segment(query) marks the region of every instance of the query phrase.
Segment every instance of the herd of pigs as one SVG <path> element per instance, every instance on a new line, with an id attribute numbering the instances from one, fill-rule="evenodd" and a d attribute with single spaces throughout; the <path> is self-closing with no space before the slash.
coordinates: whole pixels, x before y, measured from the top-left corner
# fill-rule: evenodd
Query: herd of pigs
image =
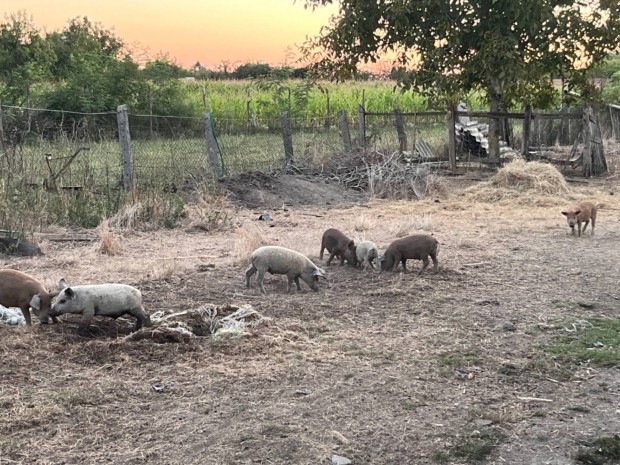
<path id="1" fill-rule="evenodd" d="M 54 323 L 58 322 L 58 316 L 68 313 L 83 315 L 77 332 L 85 335 L 94 316 L 105 316 L 115 318 L 128 314 L 136 319 L 135 330 L 151 325 L 151 321 L 142 304 L 142 297 L 139 290 L 129 285 L 113 283 L 105 284 L 69 286 L 64 279 L 60 280 L 57 291 L 49 292 L 39 280 L 25 273 L 10 269 L 2 269 L 0 273 L 0 306 L 21 308 L 27 325 L 32 325 L 30 308 L 42 324 L 48 324 L 50 316 Z M 363 241 L 357 244 L 339 230 L 330 228 L 322 236 L 320 256 L 322 262 L 325 249 L 330 254 L 325 265 L 329 266 L 334 258 L 339 258 L 341 266 L 347 261 L 351 266 L 375 269 L 374 262 L 379 262 L 381 271 L 396 271 L 400 262 L 405 272 L 407 259 L 421 260 L 423 265 L 418 273 L 422 273 L 429 264 L 429 258 L 433 260 L 434 272 L 438 272 L 438 260 L 439 243 L 434 237 L 423 234 L 412 235 L 393 241 L 382 256 L 373 242 Z M 325 272 L 304 255 L 294 250 L 277 246 L 262 246 L 251 254 L 251 264 L 246 273 L 246 286 L 250 288 L 250 280 L 255 273 L 261 293 L 266 294 L 263 281 L 266 272 L 288 276 L 287 291 L 291 292 L 292 282 L 296 284 L 297 290 L 301 290 L 300 278 L 313 290 L 317 292 L 319 278 L 326 278 Z M 591 221 L 591 235 L 593 235 L 596 221 L 597 206 L 590 202 L 585 202 L 563 212 L 574 236 L 576 227 L 579 238 Z"/>

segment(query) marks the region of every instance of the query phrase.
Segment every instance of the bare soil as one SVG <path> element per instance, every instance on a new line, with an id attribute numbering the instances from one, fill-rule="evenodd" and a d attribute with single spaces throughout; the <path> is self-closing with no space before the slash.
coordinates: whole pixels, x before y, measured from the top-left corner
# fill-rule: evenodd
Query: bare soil
<path id="1" fill-rule="evenodd" d="M 93 464 L 330 464 L 333 453 L 350 458 L 354 464 L 474 463 L 463 450 L 486 439 L 493 446 L 484 464 L 572 464 L 577 451 L 587 440 L 620 432 L 620 369 L 563 364 L 548 357 L 542 349 L 572 321 L 597 316 L 618 318 L 620 305 L 620 201 L 612 194 L 617 178 L 573 188 L 572 197 L 603 201 L 595 236 L 572 237 L 560 212 L 572 199 L 553 199 L 528 205 L 527 199 L 494 203 L 471 203 L 460 190 L 449 197 L 416 202 L 372 201 L 360 204 L 358 195 L 345 199 L 346 207 L 323 208 L 327 202 L 338 202 L 338 194 L 292 200 L 276 188 L 274 198 L 262 183 L 251 188 L 253 178 L 230 188 L 255 192 L 258 200 L 248 208 L 238 208 L 236 222 L 243 228 L 257 228 L 268 243 L 290 247 L 309 255 L 317 264 L 321 235 L 328 227 L 337 227 L 356 239 L 372 239 L 383 251 L 395 237 L 417 232 L 431 232 L 440 242 L 439 273 L 378 273 L 331 265 L 328 280 L 316 294 L 307 289 L 287 295 L 285 276 L 266 276 L 267 297 L 244 287 L 245 264 L 234 265 L 233 250 L 244 246 L 235 230 L 206 233 L 183 229 L 124 233 L 120 256 L 99 255 L 94 244 L 43 243 L 44 257 L 1 259 L 0 265 L 27 271 L 53 286 L 63 275 L 69 283 L 124 282 L 141 288 L 148 312 L 179 311 L 210 303 L 249 304 L 273 320 L 246 338 L 216 342 L 204 337 L 187 344 L 123 341 L 134 321 L 95 319 L 92 338 L 77 336 L 77 318 L 64 317 L 62 324 L 27 328 L 0 326 L 0 464 Z M 272 222 L 256 221 L 257 214 L 269 205 Z M 289 182 L 287 194 L 310 180 Z M 199 273 L 197 266 L 209 262 L 215 267 Z M 248 205 L 248 194 L 238 195 Z"/>
<path id="2" fill-rule="evenodd" d="M 222 180 L 219 185 L 230 194 L 229 199 L 249 209 L 262 208 L 276 208 L 284 206 L 298 206 L 302 205 L 321 206 L 333 206 L 359 202 L 364 200 L 363 194 L 352 190 L 343 189 L 341 185 L 319 176 L 286 174 L 272 175 L 259 172 L 250 172 L 236 175 Z"/>

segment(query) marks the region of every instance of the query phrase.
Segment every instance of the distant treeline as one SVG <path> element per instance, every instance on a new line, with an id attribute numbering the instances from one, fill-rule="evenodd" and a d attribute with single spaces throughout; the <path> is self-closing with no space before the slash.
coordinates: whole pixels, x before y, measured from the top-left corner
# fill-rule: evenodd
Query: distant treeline
<path id="1" fill-rule="evenodd" d="M 239 104 L 238 117 L 247 119 L 269 110 L 270 115 L 277 115 L 277 108 L 291 110 L 299 115 L 312 104 L 313 94 L 318 92 L 327 107 L 326 112 L 331 113 L 345 107 L 333 90 L 323 84 L 304 67 L 280 66 L 274 67 L 264 63 L 248 63 L 235 67 L 230 62 L 223 62 L 215 69 L 207 69 L 198 62 L 189 68 L 184 68 L 167 57 L 161 57 L 142 63 L 128 49 L 123 40 L 110 31 L 86 18 L 74 18 L 61 30 L 45 33 L 35 26 L 23 11 L 0 23 L 0 101 L 2 105 L 34 107 L 71 112 L 105 112 L 113 110 L 120 104 L 127 104 L 132 112 L 150 114 L 196 116 L 205 111 L 204 100 L 197 93 L 201 92 L 196 85 L 188 86 L 182 78 L 193 78 L 198 81 L 241 80 L 252 82 L 253 87 L 245 91 L 244 104 Z M 598 77 L 610 78 L 614 97 L 620 94 L 620 56 L 614 55 L 596 72 Z M 359 72 L 356 80 L 361 81 L 378 78 L 367 72 Z M 391 105 L 399 96 L 385 97 L 382 90 L 381 98 Z M 382 77 L 389 81 L 384 87 L 393 87 L 395 75 Z M 208 89 L 206 83 L 201 91 Z M 382 110 L 393 110 L 388 106 Z"/>

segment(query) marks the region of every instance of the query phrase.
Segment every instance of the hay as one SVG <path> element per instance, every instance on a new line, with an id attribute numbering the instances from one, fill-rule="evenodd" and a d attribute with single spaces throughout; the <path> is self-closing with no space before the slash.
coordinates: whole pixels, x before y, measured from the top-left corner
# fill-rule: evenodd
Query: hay
<path id="1" fill-rule="evenodd" d="M 96 252 L 106 255 L 114 256 L 122 253 L 122 248 L 120 238 L 110 229 L 108 219 L 101 222 L 99 229 L 99 235 L 100 241 Z"/>
<path id="2" fill-rule="evenodd" d="M 160 342 L 187 343 L 197 337 L 209 337 L 214 340 L 229 339 L 236 339 L 251 335 L 251 330 L 271 320 L 255 310 L 248 304 L 238 306 L 234 305 L 217 306 L 210 304 L 198 308 L 167 315 L 162 312 L 158 312 L 151 315 L 152 327 L 144 328 L 125 337 L 122 341 L 133 341 L 145 339 L 150 339 Z"/>
<path id="3" fill-rule="evenodd" d="M 539 162 L 527 162 L 522 159 L 516 159 L 506 165 L 487 181 L 480 183 L 465 190 L 465 195 L 472 200 L 484 202 L 495 202 L 516 199 L 522 197 L 534 196 L 538 198 L 545 197 L 545 204 L 557 204 L 557 197 L 564 196 L 569 193 L 569 188 L 562 174 L 552 165 Z"/>
<path id="4" fill-rule="evenodd" d="M 249 264 L 251 255 L 257 248 L 266 243 L 262 231 L 259 226 L 250 223 L 242 226 L 235 231 L 235 241 L 233 247 L 233 264 L 237 266 L 245 266 Z"/>

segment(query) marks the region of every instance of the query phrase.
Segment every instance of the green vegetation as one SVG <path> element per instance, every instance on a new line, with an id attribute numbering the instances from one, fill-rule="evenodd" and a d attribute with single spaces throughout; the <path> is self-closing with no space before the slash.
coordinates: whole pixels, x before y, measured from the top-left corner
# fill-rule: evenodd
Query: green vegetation
<path id="1" fill-rule="evenodd" d="M 617 50 L 617 39 L 620 34 L 620 6 L 617 2 L 528 0 L 517 2 L 506 0 L 473 0 L 466 2 L 455 2 L 451 0 L 413 0 L 406 2 L 360 2 L 356 0 L 341 0 L 338 15 L 319 37 L 306 46 L 308 56 L 321 56 L 315 68 L 331 77 L 346 78 L 354 74 L 359 65 L 377 61 L 388 51 L 394 55 L 396 77 L 403 87 L 417 89 L 436 101 L 455 103 L 469 92 L 481 92 L 487 97 L 492 112 L 528 105 L 546 109 L 554 103 L 557 93 L 553 86 L 553 78 L 559 75 L 565 79 L 569 90 L 577 90 L 588 100 L 593 99 L 595 89 L 587 80 L 588 72 L 605 60 L 611 52 Z M 489 151 L 492 158 L 499 157 L 499 120 L 490 121 L 489 136 Z M 307 4 L 314 7 L 334 2 L 334 0 L 307 0 Z"/>
<path id="2" fill-rule="evenodd" d="M 579 463 L 587 465 L 610 465 L 620 463 L 620 436 L 615 435 L 613 436 L 609 436 L 597 438 L 579 451 L 574 459 Z"/>
<path id="3" fill-rule="evenodd" d="M 544 350 L 555 359 L 569 364 L 588 363 L 603 366 L 616 366 L 620 364 L 620 320 L 616 319 L 596 318 L 588 318 L 588 319 L 562 324 L 561 333 L 556 335 L 553 342 L 545 346 Z"/>
<path id="4" fill-rule="evenodd" d="M 455 446 L 448 451 L 436 451 L 432 456 L 433 461 L 440 464 L 447 464 L 452 463 L 453 456 L 468 463 L 479 463 L 484 462 L 493 451 L 506 437 L 504 433 L 494 428 L 484 428 L 480 431 L 476 431 L 471 434 L 469 438 L 464 439 L 461 443 Z"/>

